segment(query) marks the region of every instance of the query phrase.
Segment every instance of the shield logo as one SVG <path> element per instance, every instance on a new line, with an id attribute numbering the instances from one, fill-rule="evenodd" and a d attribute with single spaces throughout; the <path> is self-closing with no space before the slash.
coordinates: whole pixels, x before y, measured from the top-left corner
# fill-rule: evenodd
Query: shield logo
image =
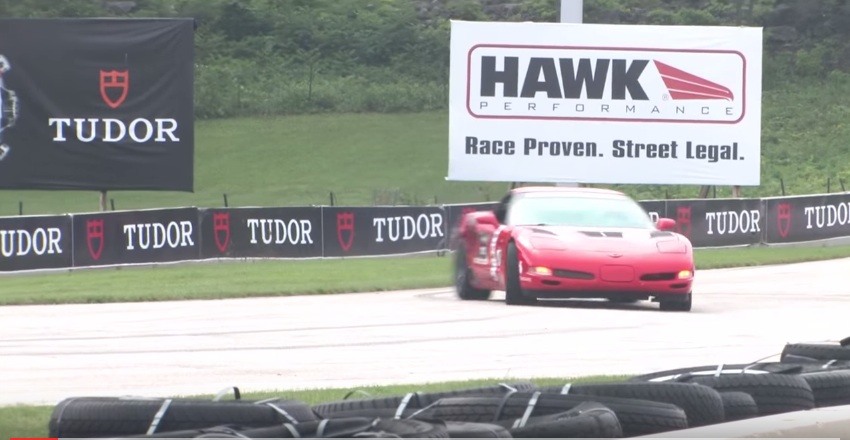
<path id="1" fill-rule="evenodd" d="M 120 71 L 114 70 L 108 71 L 100 70 L 100 91 L 103 101 L 110 107 L 114 109 L 120 106 L 125 100 L 128 94 L 129 82 L 129 70 Z"/>
<path id="2" fill-rule="evenodd" d="M 353 244 L 354 234 L 354 214 L 350 212 L 339 212 L 337 215 L 337 235 L 339 243 L 343 250 L 347 252 Z"/>
<path id="3" fill-rule="evenodd" d="M 225 253 L 229 245 L 230 233 L 230 217 L 229 213 L 213 213 L 213 226 L 215 241 L 217 247 L 221 253 Z"/>
<path id="4" fill-rule="evenodd" d="M 686 237 L 690 237 L 691 229 L 691 206 L 682 206 L 677 208 L 677 224 L 676 224 L 678 232 L 686 236 Z"/>
<path id="5" fill-rule="evenodd" d="M 104 245 L 104 222 L 101 218 L 96 220 L 86 220 L 86 234 L 88 247 L 91 257 L 95 260 L 99 260 L 101 256 Z"/>
<path id="6" fill-rule="evenodd" d="M 777 206 L 777 225 L 779 234 L 782 238 L 786 238 L 790 232 L 791 214 L 791 205 L 788 203 L 782 203 Z"/>

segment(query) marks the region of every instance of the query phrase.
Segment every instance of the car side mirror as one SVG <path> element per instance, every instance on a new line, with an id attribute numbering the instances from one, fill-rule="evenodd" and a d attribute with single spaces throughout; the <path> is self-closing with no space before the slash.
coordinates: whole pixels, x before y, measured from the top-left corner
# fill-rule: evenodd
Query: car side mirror
<path id="1" fill-rule="evenodd" d="M 480 211 L 473 214 L 472 215 L 476 223 L 480 224 L 491 225 L 497 227 L 501 224 L 499 222 L 495 214 L 491 211 Z"/>
<path id="2" fill-rule="evenodd" d="M 676 226 L 676 221 L 672 219 L 668 218 L 659 218 L 656 223 L 657 229 L 664 231 L 668 231 L 673 230 Z"/>

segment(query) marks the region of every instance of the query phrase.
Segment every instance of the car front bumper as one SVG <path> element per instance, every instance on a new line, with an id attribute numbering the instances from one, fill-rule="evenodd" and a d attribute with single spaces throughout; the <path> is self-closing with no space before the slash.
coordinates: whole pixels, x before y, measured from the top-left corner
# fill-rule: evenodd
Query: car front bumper
<path id="1" fill-rule="evenodd" d="M 556 255 L 540 255 L 524 263 L 520 275 L 520 287 L 529 295 L 544 297 L 582 298 L 611 297 L 637 298 L 686 295 L 691 292 L 694 279 L 694 266 L 691 254 L 652 254 L 630 255 L 613 257 L 608 253 L 584 253 L 576 257 Z"/>

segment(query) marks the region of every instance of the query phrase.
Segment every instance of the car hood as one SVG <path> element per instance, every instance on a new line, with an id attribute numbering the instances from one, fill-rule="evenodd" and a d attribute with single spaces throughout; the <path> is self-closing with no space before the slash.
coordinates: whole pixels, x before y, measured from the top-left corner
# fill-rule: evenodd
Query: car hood
<path id="1" fill-rule="evenodd" d="M 534 249 L 543 250 L 576 250 L 592 252 L 614 252 L 623 254 L 636 253 L 659 252 L 659 242 L 666 242 L 662 246 L 682 252 L 687 249 L 687 241 L 680 235 L 673 232 L 650 229 L 628 228 L 599 228 L 556 226 L 522 226 L 517 229 L 518 235 L 524 243 Z"/>

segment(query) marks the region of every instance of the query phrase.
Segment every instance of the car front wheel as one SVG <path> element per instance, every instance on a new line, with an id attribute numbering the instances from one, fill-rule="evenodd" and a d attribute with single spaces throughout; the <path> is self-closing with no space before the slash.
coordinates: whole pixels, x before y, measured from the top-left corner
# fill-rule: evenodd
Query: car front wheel
<path id="1" fill-rule="evenodd" d="M 679 298 L 673 297 L 666 298 L 659 301 L 659 307 L 661 311 L 684 312 L 689 312 L 692 308 L 692 294 L 690 293 L 683 295 Z"/>
<path id="2" fill-rule="evenodd" d="M 529 305 L 537 303 L 537 299 L 533 297 L 528 297 L 523 294 L 519 279 L 520 271 L 518 253 L 515 242 L 511 241 L 507 246 L 505 283 L 506 305 Z"/>

